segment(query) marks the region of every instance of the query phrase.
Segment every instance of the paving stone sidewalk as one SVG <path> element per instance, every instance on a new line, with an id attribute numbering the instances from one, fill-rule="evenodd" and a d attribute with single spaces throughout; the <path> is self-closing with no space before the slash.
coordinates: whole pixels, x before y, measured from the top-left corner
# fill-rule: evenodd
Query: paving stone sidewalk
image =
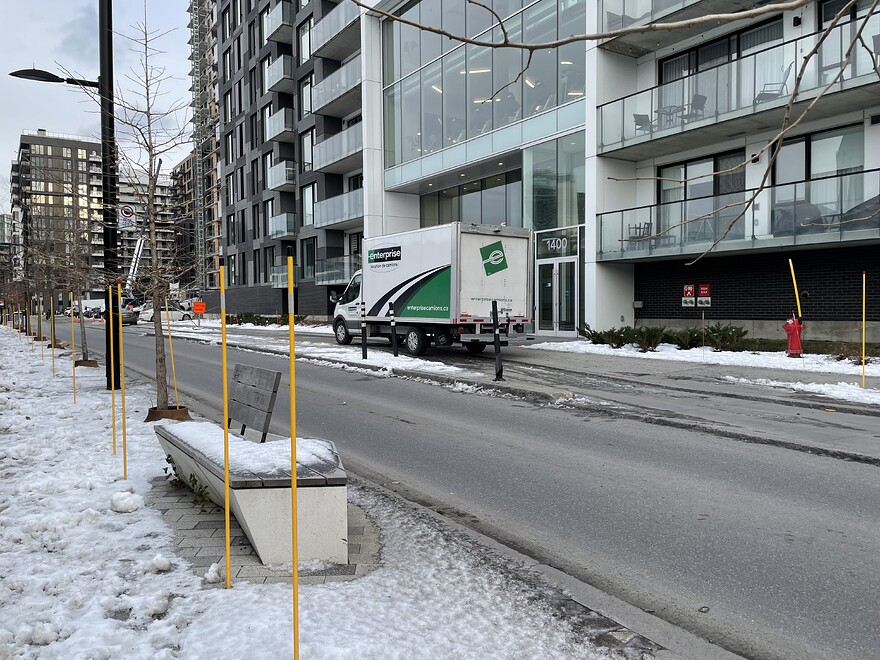
<path id="1" fill-rule="evenodd" d="M 163 518 L 174 532 L 176 554 L 190 562 L 196 575 L 203 578 L 212 564 L 225 565 L 225 526 L 223 509 L 212 504 L 204 507 L 198 503 L 194 492 L 186 486 L 176 485 L 161 476 L 152 480 L 152 489 L 145 499 L 147 504 L 161 513 Z M 299 575 L 300 584 L 322 584 L 326 582 L 353 580 L 370 572 L 379 565 L 380 559 L 378 529 L 359 507 L 348 503 L 348 548 L 349 556 L 347 565 L 302 564 Z M 233 515 L 230 519 L 231 542 L 230 547 L 230 562 L 233 581 L 242 580 L 256 583 L 293 582 L 289 565 L 264 566 Z"/>

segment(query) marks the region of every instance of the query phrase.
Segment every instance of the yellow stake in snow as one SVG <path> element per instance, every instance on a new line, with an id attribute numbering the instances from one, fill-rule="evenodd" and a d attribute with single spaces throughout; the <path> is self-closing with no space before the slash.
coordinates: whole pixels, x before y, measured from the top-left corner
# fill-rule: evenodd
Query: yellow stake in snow
<path id="1" fill-rule="evenodd" d="M 55 361 L 54 357 L 55 343 L 55 334 L 54 311 L 54 296 L 50 298 L 50 318 L 51 316 L 50 330 L 52 365 L 52 374 L 54 380 L 55 374 Z"/>
<path id="2" fill-rule="evenodd" d="M 44 314 L 43 311 L 43 298 L 44 297 L 40 296 L 38 310 L 39 308 L 38 325 L 39 340 L 41 348 L 41 362 L 44 362 L 44 340 L 42 328 L 42 323 Z"/>
<path id="3" fill-rule="evenodd" d="M 865 375 L 866 353 L 866 272 L 863 270 L 862 285 L 862 347 L 862 375 L 861 384 L 863 390 L 865 387 Z"/>
<path id="4" fill-rule="evenodd" d="M 225 267 L 221 264 L 219 268 L 220 294 L 221 336 L 222 374 L 223 416 L 224 442 L 224 507 L 225 525 L 226 589 L 231 588 L 230 533 L 229 490 L 229 426 L 227 370 L 226 323 L 225 288 Z"/>
<path id="5" fill-rule="evenodd" d="M 115 306 L 118 316 L 120 364 L 121 406 L 121 420 L 122 434 L 123 456 L 123 479 L 127 479 L 127 439 L 126 416 L 125 383 L 124 354 L 124 347 L 122 317 L 119 308 L 121 300 L 121 281 L 117 279 L 117 293 L 118 297 Z M 112 313 L 108 309 L 108 322 L 107 331 L 110 331 L 110 323 L 112 323 Z M 114 306 L 111 294 L 111 310 Z"/>
<path id="6" fill-rule="evenodd" d="M 73 396 L 73 402 L 76 403 L 76 368 L 75 345 L 75 324 L 76 318 L 73 309 L 73 292 L 70 292 L 69 296 L 69 300 L 71 311 L 71 338 L 72 372 Z"/>
<path id="7" fill-rule="evenodd" d="M 167 297 L 165 303 L 166 319 L 171 361 L 173 381 L 174 385 L 176 409 L 180 409 L 177 384 L 172 337 L 170 321 L 170 316 Z"/>
<path id="8" fill-rule="evenodd" d="M 289 255 L 287 259 L 289 344 L 289 401 L 291 436 L 291 534 L 292 558 L 293 631 L 294 659 L 298 660 L 299 656 L 298 621 L 298 549 L 297 492 L 296 409 L 295 366 L 294 296 L 293 257 Z"/>
<path id="9" fill-rule="evenodd" d="M 27 323 L 28 335 L 32 341 L 31 347 L 32 353 L 35 349 L 35 344 L 36 336 L 33 331 L 31 318 L 32 316 L 33 306 L 31 301 L 28 301 Z"/>
<path id="10" fill-rule="evenodd" d="M 789 261 L 790 267 L 793 283 L 796 299 L 799 320 L 802 316 L 801 307 L 799 298 L 799 294 L 792 260 L 790 258 Z"/>
<path id="11" fill-rule="evenodd" d="M 117 450 L 117 437 L 116 414 L 115 387 L 115 350 L 113 336 L 114 333 L 110 332 L 109 337 L 109 347 L 110 351 L 109 360 L 111 375 L 110 383 L 111 385 L 111 406 L 112 428 L 112 452 L 115 457 Z M 112 285 L 108 286 L 108 298 L 111 302 L 112 307 L 113 294 Z M 108 324 L 108 329 L 111 327 Z"/>

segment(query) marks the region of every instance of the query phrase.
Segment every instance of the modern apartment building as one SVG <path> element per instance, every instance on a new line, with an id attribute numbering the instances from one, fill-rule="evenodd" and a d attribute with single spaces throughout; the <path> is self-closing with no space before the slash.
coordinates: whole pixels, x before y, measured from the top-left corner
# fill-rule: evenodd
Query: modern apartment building
<path id="1" fill-rule="evenodd" d="M 341 288 L 359 265 L 361 239 L 453 221 L 529 227 L 535 231 L 535 331 L 540 335 L 574 337 L 582 323 L 599 329 L 632 324 L 687 325 L 705 319 L 747 325 L 754 336 L 782 337 L 781 323 L 796 310 L 789 258 L 794 266 L 811 337 L 844 337 L 860 316 L 860 277 L 880 239 L 877 216 L 880 182 L 871 146 L 880 124 L 880 107 L 872 104 L 880 85 L 873 67 L 880 48 L 880 18 L 867 15 L 867 5 L 845 13 L 841 1 L 816 2 L 792 12 L 721 24 L 712 22 L 668 33 L 648 32 L 536 51 L 520 77 L 528 55 L 516 50 L 466 45 L 368 13 L 347 0 L 338 4 L 277 2 L 253 9 L 266 14 L 264 37 L 277 44 L 280 59 L 265 63 L 269 89 L 279 93 L 268 119 L 266 137 L 274 141 L 271 189 L 296 192 L 299 313 L 329 314 L 328 290 Z M 635 3 L 606 0 L 593 7 L 583 0 L 544 0 L 528 3 L 498 1 L 493 3 L 512 41 L 544 43 L 573 34 L 607 31 L 619 27 L 706 16 L 725 8 L 698 0 Z M 426 0 L 415 3 L 380 2 L 378 8 L 458 34 L 498 41 L 502 34 L 491 13 L 463 0 Z M 784 134 L 774 166 L 768 167 L 797 80 L 793 121 L 811 104 L 809 112 Z M 799 77 L 799 66 L 827 27 L 830 31 Z"/>
<path id="2" fill-rule="evenodd" d="M 21 135 L 17 161 L 13 162 L 11 180 L 12 207 L 22 217 L 22 274 L 32 287 L 42 291 L 79 289 L 86 299 L 102 299 L 103 291 L 93 283 L 106 279 L 103 275 L 102 189 L 100 143 L 87 138 L 51 133 L 41 129 L 36 131 L 26 131 Z"/>
<path id="3" fill-rule="evenodd" d="M 219 210 L 218 177 L 218 136 L 219 126 L 218 99 L 217 0 L 191 0 L 188 7 L 191 51 L 192 131 L 194 155 L 191 165 L 192 175 L 192 221 L 193 225 L 192 252 L 194 260 L 194 287 L 204 290 L 219 290 L 219 270 L 221 251 L 221 216 Z"/>
<path id="4" fill-rule="evenodd" d="M 588 218 L 595 219 L 595 231 L 587 231 L 585 319 L 599 328 L 632 322 L 662 325 L 696 324 L 701 317 L 747 325 L 756 336 L 783 337 L 781 322 L 798 312 L 789 260 L 794 267 L 809 338 L 860 339 L 862 271 L 869 273 L 871 339 L 880 340 L 877 305 L 880 192 L 880 80 L 875 69 L 880 51 L 880 15 L 870 15 L 870 3 L 819 0 L 793 11 L 719 25 L 708 24 L 671 33 L 630 34 L 588 46 L 588 76 L 602 82 L 587 90 L 597 115 L 588 125 L 586 167 L 596 193 L 588 195 Z M 630 3 L 605 0 L 589 18 L 588 32 L 696 17 L 741 6 L 697 1 Z M 788 130 L 781 132 L 791 98 L 796 92 Z M 777 145 L 780 151 L 772 165 L 769 157 Z"/>
<path id="5" fill-rule="evenodd" d="M 194 166 L 197 156 L 194 150 L 172 169 L 171 178 L 171 213 L 175 236 L 174 259 L 179 276 L 178 281 L 180 287 L 187 291 L 202 292 L 204 285 L 204 279 L 199 277 L 198 263 L 200 258 L 197 254 L 196 245 L 198 238 L 196 227 L 197 211 L 197 196 L 195 190 L 195 179 Z"/>
<path id="6" fill-rule="evenodd" d="M 20 227 L 13 214 L 9 213 L 0 213 L 0 286 L 10 284 L 17 279 L 20 261 Z"/>

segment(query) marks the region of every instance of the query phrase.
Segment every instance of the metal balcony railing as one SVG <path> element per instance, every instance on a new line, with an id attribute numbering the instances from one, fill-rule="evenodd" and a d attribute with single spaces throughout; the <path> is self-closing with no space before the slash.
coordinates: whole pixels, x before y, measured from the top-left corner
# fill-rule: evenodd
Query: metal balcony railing
<path id="1" fill-rule="evenodd" d="M 754 112 L 786 104 L 792 92 L 803 56 L 815 47 L 823 30 L 804 37 L 784 43 L 707 70 L 615 100 L 598 108 L 599 153 L 740 117 L 747 117 Z M 846 53 L 861 23 L 858 19 L 833 29 L 808 64 L 801 81 L 798 96 L 799 101 L 814 96 L 834 79 L 846 60 Z M 875 54 L 856 46 L 841 78 L 825 94 L 876 83 Z M 862 33 L 866 39 L 868 35 L 880 34 L 880 15 L 870 17 Z"/>
<path id="2" fill-rule="evenodd" d="M 757 196 L 754 204 L 746 205 L 754 190 L 623 210 L 599 215 L 598 256 L 600 260 L 636 259 L 655 256 L 700 254 L 718 241 L 716 250 L 721 251 L 799 245 L 848 242 L 880 238 L 880 169 L 764 188 Z"/>
<path id="3" fill-rule="evenodd" d="M 271 140 L 287 142 L 296 142 L 296 135 L 295 114 L 293 109 L 289 108 L 282 108 L 268 118 L 266 128 L 266 136 L 267 140 Z"/>
<path id="4" fill-rule="evenodd" d="M 359 55 L 347 63 L 339 69 L 328 76 L 312 88 L 312 111 L 318 113 L 336 100 L 359 87 L 362 81 L 361 59 Z"/>
<path id="5" fill-rule="evenodd" d="M 363 151 L 363 126 L 361 122 L 357 124 L 314 145 L 313 154 L 313 168 L 318 171 L 330 171 L 334 165 Z M 342 169 L 347 169 L 343 164 Z"/>
<path id="6" fill-rule="evenodd" d="M 361 254 L 354 254 L 328 258 L 316 262 L 314 276 L 316 285 L 336 285 L 347 284 L 353 275 L 361 266 Z"/>
<path id="7" fill-rule="evenodd" d="M 266 74 L 266 85 L 271 91 L 291 93 L 295 92 L 295 85 L 293 76 L 293 72 L 295 68 L 293 57 L 289 55 L 282 55 L 269 65 Z"/>
<path id="8" fill-rule="evenodd" d="M 281 0 L 276 6 L 271 9 L 267 17 L 266 34 L 267 39 L 286 43 L 290 44 L 293 34 L 293 19 L 295 11 L 290 0 Z"/>
<path id="9" fill-rule="evenodd" d="M 268 223 L 268 229 L 269 237 L 275 239 L 295 236 L 297 232 L 296 221 L 296 216 L 292 213 L 286 213 L 270 217 Z"/>
<path id="10" fill-rule="evenodd" d="M 326 199 L 315 204 L 314 209 L 314 225 L 318 228 L 328 228 L 337 224 L 363 218 L 364 212 L 364 189 L 360 189 Z"/>
<path id="11" fill-rule="evenodd" d="M 296 184 L 295 173 L 295 165 L 294 161 L 286 160 L 275 165 L 270 168 L 267 176 L 267 187 L 273 190 L 280 191 L 290 191 L 295 190 Z"/>
<path id="12" fill-rule="evenodd" d="M 349 0 L 342 0 L 336 7 L 327 14 L 314 26 L 311 35 L 313 55 L 320 55 L 320 51 L 333 39 L 338 36 L 347 28 L 355 23 L 359 19 L 361 11 L 359 7 Z"/>

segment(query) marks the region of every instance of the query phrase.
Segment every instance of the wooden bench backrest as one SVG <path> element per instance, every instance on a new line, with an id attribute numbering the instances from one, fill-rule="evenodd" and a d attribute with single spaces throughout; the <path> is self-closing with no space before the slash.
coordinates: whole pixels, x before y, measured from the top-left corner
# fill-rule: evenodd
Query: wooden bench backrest
<path id="1" fill-rule="evenodd" d="M 230 423 L 234 420 L 242 424 L 241 432 L 243 436 L 248 426 L 261 433 L 261 442 L 265 442 L 282 374 L 275 371 L 240 364 L 236 364 L 230 389 L 229 415 Z"/>

